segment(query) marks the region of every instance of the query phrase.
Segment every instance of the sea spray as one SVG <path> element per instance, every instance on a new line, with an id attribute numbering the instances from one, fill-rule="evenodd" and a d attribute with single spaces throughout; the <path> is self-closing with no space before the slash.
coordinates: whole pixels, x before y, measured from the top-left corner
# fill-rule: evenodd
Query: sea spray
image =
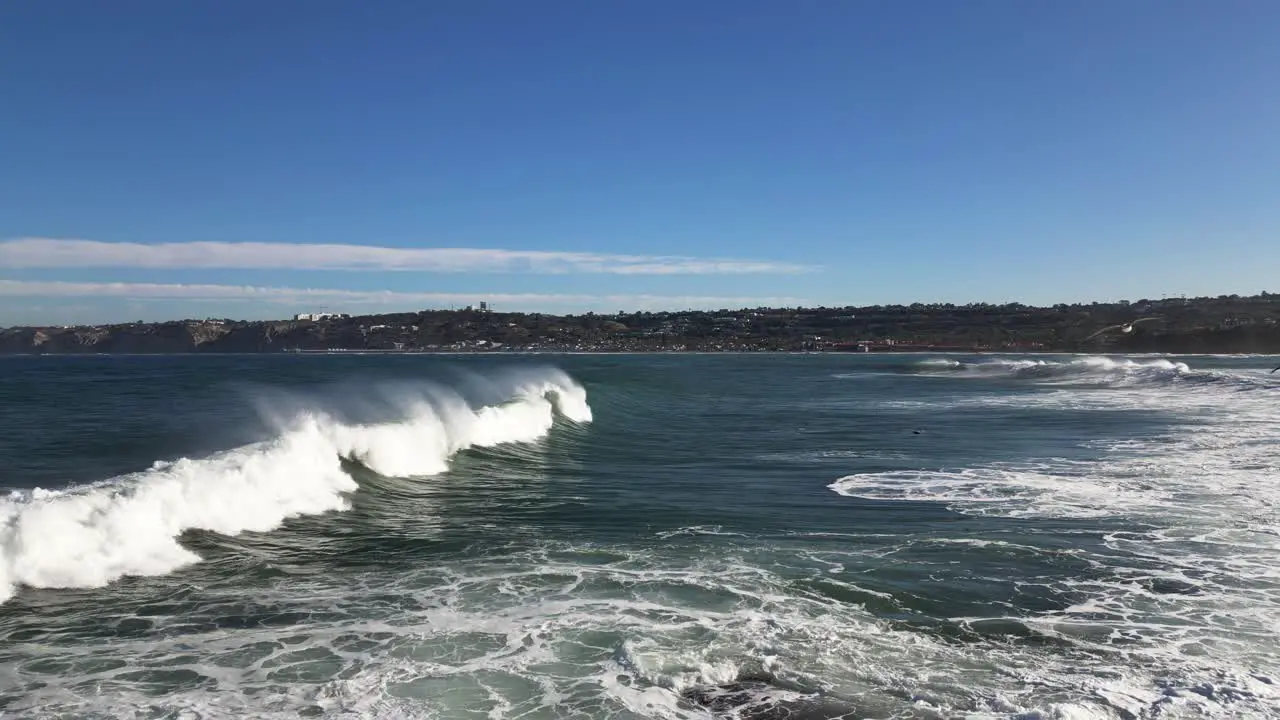
<path id="1" fill-rule="evenodd" d="M 347 494 L 357 489 L 357 483 L 342 468 L 341 459 L 356 461 L 385 476 L 430 476 L 446 471 L 451 455 L 468 448 L 537 440 L 551 429 L 557 412 L 576 423 L 592 420 L 584 389 L 562 372 L 546 371 L 520 382 L 504 403 L 473 408 L 461 395 L 439 387 L 400 398 L 399 419 L 367 424 L 348 423 L 325 411 L 299 411 L 287 420 L 276 414 L 277 435 L 273 439 L 200 458 L 156 463 L 150 470 L 92 485 L 60 491 L 15 492 L 0 502 L 0 602 L 9 599 L 18 585 L 42 588 L 99 587 L 126 575 L 162 575 L 201 559 L 177 540 L 185 530 L 206 530 L 229 535 L 273 530 L 288 518 L 348 509 Z"/>

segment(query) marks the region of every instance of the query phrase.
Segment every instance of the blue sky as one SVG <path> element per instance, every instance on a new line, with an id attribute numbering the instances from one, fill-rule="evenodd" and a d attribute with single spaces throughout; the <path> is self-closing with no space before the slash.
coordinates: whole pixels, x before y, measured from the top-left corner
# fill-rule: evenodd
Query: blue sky
<path id="1" fill-rule="evenodd" d="M 1280 263 L 1280 5 L 1269 0 L 1085 2 L 809 0 L 705 0 L 355 2 L 230 0 L 97 2 L 0 3 L 0 308 L 0 324 L 93 322 L 190 316 L 277 317 L 321 307 L 358 312 L 461 305 L 488 297 L 499 309 L 562 310 L 952 301 L 1062 301 L 1275 291 Z"/>

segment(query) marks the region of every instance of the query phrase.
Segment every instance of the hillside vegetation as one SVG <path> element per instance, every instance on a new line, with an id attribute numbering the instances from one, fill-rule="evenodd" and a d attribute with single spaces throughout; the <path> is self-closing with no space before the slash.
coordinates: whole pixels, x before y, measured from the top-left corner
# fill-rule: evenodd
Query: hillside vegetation
<path id="1" fill-rule="evenodd" d="M 421 351 L 857 351 L 915 350 L 1212 353 L 1280 353 L 1280 296 L 1264 293 L 1258 296 L 1152 300 L 1031 307 L 1019 304 L 924 304 L 829 308 L 762 308 L 731 310 L 567 315 L 492 312 L 470 309 L 409 312 L 309 320 L 268 321 L 200 320 L 71 327 L 17 327 L 0 330 L 0 354 L 82 353 L 281 352 L 343 350 Z M 1114 331 L 1089 339 L 1100 328 L 1150 317 L 1127 333 Z"/>

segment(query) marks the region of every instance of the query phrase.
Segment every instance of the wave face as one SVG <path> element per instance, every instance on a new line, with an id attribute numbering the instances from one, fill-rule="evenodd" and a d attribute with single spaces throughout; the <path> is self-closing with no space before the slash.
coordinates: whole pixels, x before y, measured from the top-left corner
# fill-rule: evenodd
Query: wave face
<path id="1" fill-rule="evenodd" d="M 185 531 L 204 530 L 227 535 L 274 530 L 291 517 L 346 510 L 358 483 L 343 469 L 342 460 L 356 462 L 386 477 L 426 477 L 445 472 L 453 455 L 466 449 L 535 441 L 549 432 L 557 414 L 579 424 L 593 419 L 584 388 L 563 372 L 548 370 L 481 379 L 491 394 L 505 392 L 505 402 L 475 407 L 454 389 L 428 383 L 405 383 L 377 388 L 382 401 L 364 402 L 387 419 L 370 423 L 344 422 L 334 410 L 306 409 L 307 399 L 295 397 L 286 416 L 267 401 L 261 411 L 279 431 L 272 439 L 201 458 L 157 462 L 146 471 L 77 488 L 12 492 L 0 505 L 0 601 L 8 600 L 20 584 L 34 588 L 87 588 L 103 586 L 121 577 L 161 575 L 201 560 L 178 540 Z"/>

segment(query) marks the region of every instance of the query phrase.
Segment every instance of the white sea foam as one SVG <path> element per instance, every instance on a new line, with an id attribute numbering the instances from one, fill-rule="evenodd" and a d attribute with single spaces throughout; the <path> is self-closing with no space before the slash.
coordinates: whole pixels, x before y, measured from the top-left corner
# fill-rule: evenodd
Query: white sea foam
<path id="1" fill-rule="evenodd" d="M 399 418 L 374 424 L 349 424 L 321 411 L 301 411 L 288 419 L 276 418 L 280 433 L 271 440 L 200 458 L 157 463 L 147 471 L 85 487 L 15 493 L 0 501 L 0 602 L 10 598 L 18 585 L 40 588 L 99 587 L 125 575 L 162 575 L 200 559 L 177 540 L 185 530 L 207 530 L 228 535 L 274 529 L 290 517 L 343 510 L 348 506 L 347 495 L 358 487 L 341 465 L 341 458 L 356 461 L 381 474 L 402 477 L 435 475 L 447 469 L 450 456 L 468 448 L 537 440 L 550 430 L 557 410 L 575 423 L 592 420 L 584 389 L 562 372 L 550 371 L 515 383 L 506 402 L 472 409 L 460 395 L 436 387 L 402 399 Z"/>
<path id="2" fill-rule="evenodd" d="M 1139 359 L 1098 356 L 1079 356 L 1068 359 L 1053 359 L 998 356 L 975 361 L 959 361 L 947 358 L 921 360 L 916 366 L 923 374 L 936 374 L 952 377 L 990 378 L 997 377 L 1028 378 L 1077 383 L 1131 383 L 1174 378 L 1192 372 L 1186 363 L 1161 358 Z"/>
<path id="3" fill-rule="evenodd" d="M 378 572 L 333 578 L 306 578 L 254 593 L 258 612 L 308 616 L 304 624 L 242 632 L 211 627 L 200 618 L 245 613 L 244 598 L 231 585 L 203 590 L 201 606 L 164 619 L 142 637 L 108 637 L 97 643 L 68 646 L 27 645 L 15 674 L 30 690 L 8 707 L 19 714 L 35 709 L 81 715 L 187 710 L 201 717 L 295 717 L 301 714 L 348 718 L 555 717 L 587 720 L 600 717 L 706 719 L 707 711 L 680 698 L 687 691 L 746 693 L 754 706 L 806 702 L 812 688 L 853 717 L 972 718 L 1099 718 L 1280 717 L 1264 709 L 1280 697 L 1267 682 L 1239 676 L 1152 690 L 1145 668 L 1089 653 L 1044 654 L 1033 647 L 1006 643 L 958 644 L 883 622 L 857 604 L 796 590 L 795 579 L 776 572 L 779 561 L 826 576 L 823 564 L 765 547 L 709 553 L 692 538 L 687 546 L 669 542 L 654 550 L 552 543 L 538 549 L 409 571 L 394 578 Z M 143 694 L 134 673 L 213 680 L 156 698 Z M 739 691 L 715 686 L 756 677 L 774 679 Z M 119 682 L 120 668 L 105 661 L 129 658 L 129 682 Z M 60 672 L 58 663 L 74 663 L 80 673 Z M 767 717 L 789 717 L 784 708 Z"/>
<path id="4" fill-rule="evenodd" d="M 966 467 L 859 473 L 839 478 L 828 487 L 849 497 L 941 503 L 962 514 L 1016 518 L 1031 523 L 1066 520 L 1084 522 L 1103 533 L 1101 552 L 1079 556 L 1096 565 L 1097 572 L 1051 582 L 1049 591 L 1075 600 L 1064 608 L 1015 619 L 1041 634 L 1100 649 L 1121 649 L 1168 672 L 1181 667 L 1188 677 L 1224 677 L 1230 691 L 1196 686 L 1153 700 L 1149 685 L 1116 689 L 1107 697 L 1109 706 L 1127 708 L 1135 717 L 1180 717 L 1178 707 L 1190 698 L 1275 697 L 1274 675 L 1278 669 L 1268 649 L 1280 625 L 1280 576 L 1274 561 L 1280 554 L 1280 505 L 1276 501 L 1280 463 L 1275 437 L 1280 415 L 1274 392 L 1240 392 L 1275 386 L 1247 371 L 1194 372 L 1177 363 L 1137 361 L 1116 364 L 1087 358 L 1073 363 L 1128 378 L 1154 370 L 1173 382 L 1109 383 L 1090 389 L 1019 394 L 996 394 L 963 400 L 967 404 L 1155 412 L 1166 426 L 1156 432 L 1085 443 L 1083 459 L 1049 458 Z M 1012 618 L 952 618 L 962 624 Z"/>

